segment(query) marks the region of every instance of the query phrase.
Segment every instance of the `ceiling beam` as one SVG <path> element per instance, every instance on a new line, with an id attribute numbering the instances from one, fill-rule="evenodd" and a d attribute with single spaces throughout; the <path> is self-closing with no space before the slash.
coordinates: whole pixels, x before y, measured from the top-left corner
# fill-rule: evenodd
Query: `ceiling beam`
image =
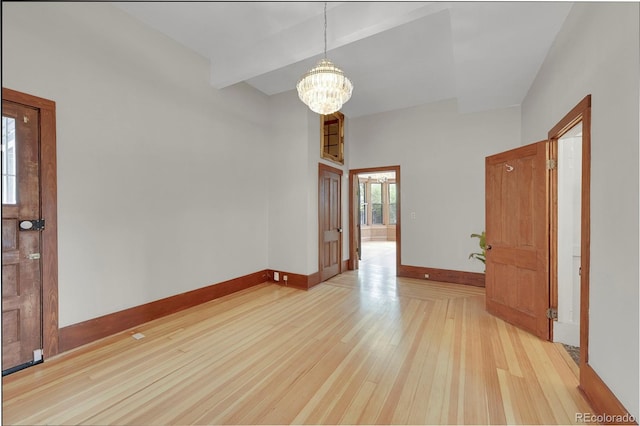
<path id="1" fill-rule="evenodd" d="M 318 13 L 311 18 L 264 38 L 257 40 L 247 48 L 230 51 L 223 57 L 210 58 L 211 64 L 210 84 L 220 89 L 287 66 L 324 53 L 324 32 L 323 3 L 317 3 L 313 6 L 318 8 Z M 413 2 L 376 2 L 364 4 L 360 2 L 344 2 L 327 8 L 327 50 L 335 49 L 446 9 L 452 7 L 450 2 L 421 3 Z"/>

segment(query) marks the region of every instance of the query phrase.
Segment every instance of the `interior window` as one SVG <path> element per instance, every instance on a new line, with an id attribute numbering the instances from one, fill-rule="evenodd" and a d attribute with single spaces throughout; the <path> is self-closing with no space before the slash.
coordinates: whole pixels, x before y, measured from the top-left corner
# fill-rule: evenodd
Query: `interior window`
<path id="1" fill-rule="evenodd" d="M 344 121 L 344 115 L 338 112 L 326 115 L 321 115 L 321 157 L 337 163 L 344 164 L 344 129 L 343 125 Z"/>

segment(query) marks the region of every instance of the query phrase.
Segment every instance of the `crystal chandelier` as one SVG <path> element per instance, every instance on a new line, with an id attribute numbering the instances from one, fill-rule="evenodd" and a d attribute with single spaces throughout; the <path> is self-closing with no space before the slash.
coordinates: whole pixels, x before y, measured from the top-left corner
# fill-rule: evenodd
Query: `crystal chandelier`
<path id="1" fill-rule="evenodd" d="M 327 4 L 325 1 L 324 8 L 324 58 L 318 62 L 316 66 L 303 75 L 296 86 L 299 97 L 314 112 L 325 115 L 338 111 L 351 97 L 353 86 L 350 80 L 346 77 L 341 69 L 337 67 L 326 57 L 327 45 L 327 21 L 326 16 Z"/>

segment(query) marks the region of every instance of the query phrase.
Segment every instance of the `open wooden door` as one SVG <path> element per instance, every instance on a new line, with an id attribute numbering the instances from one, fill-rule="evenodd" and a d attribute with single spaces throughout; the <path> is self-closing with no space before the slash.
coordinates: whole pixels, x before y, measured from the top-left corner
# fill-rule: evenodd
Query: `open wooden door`
<path id="1" fill-rule="evenodd" d="M 489 312 L 546 340 L 550 338 L 550 321 L 546 314 L 549 304 L 549 197 L 548 170 L 549 142 L 543 141 L 491 156 L 486 158 L 486 235 L 487 241 L 486 264 L 486 305 Z"/>

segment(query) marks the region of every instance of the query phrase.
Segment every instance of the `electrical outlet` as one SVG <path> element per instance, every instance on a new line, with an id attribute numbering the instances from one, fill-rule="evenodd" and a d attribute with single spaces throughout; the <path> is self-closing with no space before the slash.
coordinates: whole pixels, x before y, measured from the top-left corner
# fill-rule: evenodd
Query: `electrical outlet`
<path id="1" fill-rule="evenodd" d="M 275 271 L 274 270 L 274 274 L 273 277 L 275 282 L 279 281 L 279 274 L 280 276 L 279 272 Z"/>
<path id="2" fill-rule="evenodd" d="M 287 275 L 283 275 L 283 279 L 286 283 L 288 280 L 288 276 Z"/>
<path id="3" fill-rule="evenodd" d="M 427 279 L 429 279 L 429 274 L 424 274 L 424 278 Z"/>

